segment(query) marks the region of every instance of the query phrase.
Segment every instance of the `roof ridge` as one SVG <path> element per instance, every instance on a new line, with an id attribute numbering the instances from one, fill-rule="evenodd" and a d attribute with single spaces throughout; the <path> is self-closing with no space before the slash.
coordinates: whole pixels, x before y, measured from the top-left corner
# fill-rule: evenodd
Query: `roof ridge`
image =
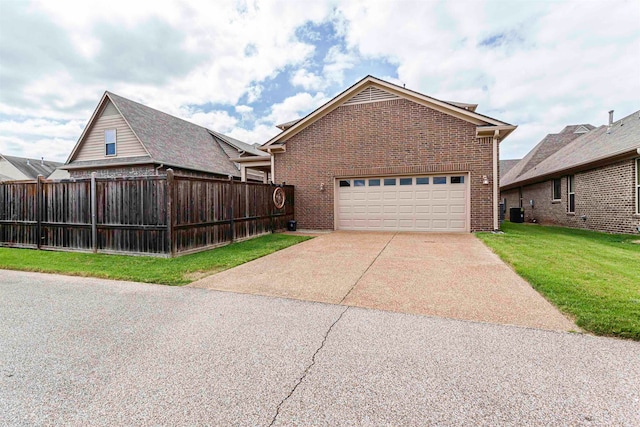
<path id="1" fill-rule="evenodd" d="M 189 124 L 193 126 L 196 126 L 205 130 L 220 133 L 208 128 L 198 124 L 179 117 L 165 112 L 136 101 L 130 99 L 114 93 L 109 91 L 105 91 L 109 96 L 113 95 L 124 100 L 138 105 L 145 108 L 162 114 Z"/>
<path id="2" fill-rule="evenodd" d="M 608 124 L 598 126 L 586 133 L 580 135 L 572 140 L 539 163 L 531 169 L 518 175 L 513 181 L 503 184 L 510 186 L 519 182 L 531 180 L 548 175 L 589 164 L 633 149 L 634 143 L 624 143 L 617 147 L 612 151 L 602 153 L 597 150 L 590 153 L 592 157 L 586 156 L 583 159 L 573 163 L 570 155 L 567 159 L 568 154 L 580 152 L 587 146 L 591 146 L 598 143 L 605 135 L 609 135 L 608 129 L 612 128 L 623 129 L 621 138 L 625 138 L 625 132 L 629 132 L 628 127 L 620 126 L 622 122 L 635 121 L 637 128 L 640 128 L 640 109 L 630 114 L 621 118 L 609 125 Z M 562 160 L 562 166 L 554 166 L 553 162 L 558 162 Z M 633 141 L 640 148 L 640 140 L 637 139 Z M 611 150 L 613 147 L 607 143 L 603 146 Z M 582 147 L 585 144 L 589 144 Z"/>

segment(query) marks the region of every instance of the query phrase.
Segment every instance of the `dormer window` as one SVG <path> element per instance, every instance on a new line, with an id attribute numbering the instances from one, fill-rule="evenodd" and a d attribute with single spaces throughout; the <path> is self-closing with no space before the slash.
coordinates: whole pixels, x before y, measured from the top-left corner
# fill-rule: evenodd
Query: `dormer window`
<path id="1" fill-rule="evenodd" d="M 109 130 L 105 130 L 105 155 L 108 156 L 115 156 L 116 154 L 116 131 L 115 129 L 111 129 Z"/>

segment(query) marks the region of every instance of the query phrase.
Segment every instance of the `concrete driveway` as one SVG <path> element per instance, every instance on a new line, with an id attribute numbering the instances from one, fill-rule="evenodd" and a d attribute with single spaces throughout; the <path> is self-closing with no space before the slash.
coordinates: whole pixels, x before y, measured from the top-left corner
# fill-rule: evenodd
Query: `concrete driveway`
<path id="1" fill-rule="evenodd" d="M 333 232 L 192 283 L 192 287 L 289 298 L 409 313 L 566 331 L 579 329 L 514 272 L 472 234 L 378 233 L 356 232 Z"/>
<path id="2" fill-rule="evenodd" d="M 259 426 L 484 425 L 520 426 L 533 425 L 640 425 L 640 343 L 585 335 L 406 314 L 294 300 L 206 290 L 0 270 L 0 426 L 62 425 L 66 426 L 169 425 Z"/>

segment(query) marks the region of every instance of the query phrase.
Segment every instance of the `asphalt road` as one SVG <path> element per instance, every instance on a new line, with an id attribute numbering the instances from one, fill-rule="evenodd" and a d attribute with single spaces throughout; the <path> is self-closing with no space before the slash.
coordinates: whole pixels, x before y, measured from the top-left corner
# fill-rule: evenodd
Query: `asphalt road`
<path id="1" fill-rule="evenodd" d="M 471 425 L 640 425 L 640 343 L 583 335 L 397 313 L 269 297 L 82 278 L 0 271 L 0 425 Z"/>

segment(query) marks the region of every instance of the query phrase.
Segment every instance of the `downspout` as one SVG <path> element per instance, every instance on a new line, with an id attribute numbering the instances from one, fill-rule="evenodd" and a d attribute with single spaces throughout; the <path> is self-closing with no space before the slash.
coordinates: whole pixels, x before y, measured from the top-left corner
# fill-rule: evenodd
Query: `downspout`
<path id="1" fill-rule="evenodd" d="M 493 206 L 493 227 L 494 231 L 499 231 L 499 207 L 498 203 L 499 193 L 499 180 L 498 173 L 499 175 L 498 162 L 498 144 L 499 130 L 495 130 L 493 138 Z"/>
<path id="2" fill-rule="evenodd" d="M 277 182 L 275 180 L 275 168 L 274 155 L 271 150 L 272 149 L 268 149 L 267 151 L 270 155 L 271 167 L 271 173 L 270 171 L 271 177 L 271 182 L 273 183 Z"/>
<path id="3" fill-rule="evenodd" d="M 160 168 L 164 167 L 164 164 L 160 164 L 160 165 L 153 169 L 155 169 L 155 175 L 157 176 L 160 174 L 158 173 Z"/>

